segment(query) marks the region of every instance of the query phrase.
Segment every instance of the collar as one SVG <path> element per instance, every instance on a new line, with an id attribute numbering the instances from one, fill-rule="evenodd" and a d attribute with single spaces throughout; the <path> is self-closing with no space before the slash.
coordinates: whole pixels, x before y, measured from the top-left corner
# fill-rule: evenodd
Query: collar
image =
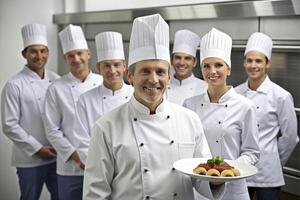
<path id="1" fill-rule="evenodd" d="M 135 111 L 135 113 L 142 115 L 150 115 L 150 111 L 149 108 L 148 108 L 144 105 L 138 101 L 136 99 L 133 94 L 129 102 L 133 107 Z M 156 114 L 154 115 L 164 112 L 166 103 L 166 102 L 165 98 L 162 103 L 158 106 L 156 110 Z"/>
<path id="2" fill-rule="evenodd" d="M 83 82 L 77 78 L 70 72 L 67 74 L 67 78 L 74 84 L 79 84 Z M 91 70 L 90 69 L 89 73 L 86 78 L 84 82 L 88 81 L 92 76 L 92 74 L 93 74 Z"/>
<path id="3" fill-rule="evenodd" d="M 222 96 L 221 97 L 219 100 L 219 104 L 220 104 L 224 103 L 228 101 L 234 96 L 237 94 L 233 87 L 232 86 L 228 86 L 228 91 Z M 208 92 L 206 92 L 204 98 L 205 102 L 210 102 L 210 101 L 209 97 Z"/>
<path id="4" fill-rule="evenodd" d="M 101 87 L 101 91 L 103 95 L 104 96 L 112 96 L 117 95 L 123 92 L 124 90 L 125 92 L 125 84 L 123 81 L 122 86 L 120 89 L 114 91 L 108 88 L 103 84 L 101 84 L 100 89 Z"/>
<path id="5" fill-rule="evenodd" d="M 194 74 L 193 74 L 187 78 L 182 80 L 177 79 L 175 78 L 175 74 L 174 74 L 171 79 L 171 84 L 178 85 L 183 85 L 188 84 L 193 82 L 195 78 Z"/>
<path id="6" fill-rule="evenodd" d="M 268 74 L 265 79 L 262 83 L 257 89 L 256 91 L 258 92 L 265 93 L 265 94 L 268 93 L 269 90 L 271 86 L 271 81 L 268 76 Z M 243 92 L 252 91 L 249 87 L 249 81 L 248 79 L 242 87 Z"/>

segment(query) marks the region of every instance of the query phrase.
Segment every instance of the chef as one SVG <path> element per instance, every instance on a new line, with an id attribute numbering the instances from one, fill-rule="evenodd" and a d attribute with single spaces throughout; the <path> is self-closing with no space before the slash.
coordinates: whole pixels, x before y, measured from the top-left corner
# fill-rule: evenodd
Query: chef
<path id="1" fill-rule="evenodd" d="M 202 130 L 201 122 L 196 114 L 178 105 L 169 102 L 163 98 L 166 89 L 169 82 L 170 59 L 169 54 L 169 27 L 159 14 L 142 17 L 134 19 L 130 40 L 128 81 L 134 86 L 134 94 L 129 101 L 116 109 L 106 114 L 97 121 L 92 131 L 92 136 L 87 159 L 84 178 L 84 192 L 83 196 L 85 200 L 96 199 L 110 199 L 114 200 L 123 199 L 137 200 L 146 199 L 170 200 L 172 199 L 193 200 L 193 185 L 191 178 L 176 171 L 172 166 L 175 161 L 182 158 L 201 157 L 207 157 L 211 156 L 207 142 Z M 211 198 L 221 196 L 224 191 L 224 184 L 216 188 L 213 193 L 208 182 L 195 182 L 204 194 Z"/>
<path id="2" fill-rule="evenodd" d="M 226 159 L 235 160 L 253 165 L 258 161 L 260 152 L 258 144 L 258 135 L 257 122 L 255 112 L 255 108 L 252 102 L 241 95 L 237 94 L 232 86 L 227 86 L 226 81 L 231 72 L 231 61 L 230 56 L 231 54 L 232 40 L 230 36 L 214 28 L 213 28 L 202 38 L 200 55 L 202 75 L 208 84 L 207 92 L 197 96 L 188 99 L 184 102 L 184 106 L 196 112 L 199 116 L 203 124 L 204 131 L 211 151 L 214 156 L 220 156 Z M 244 200 L 249 199 L 246 180 L 242 180 L 231 182 L 227 184 L 227 189 L 223 199 L 234 200 Z"/>
<path id="3" fill-rule="evenodd" d="M 48 87 L 53 81 L 60 77 L 55 73 L 45 69 L 49 54 L 46 26 L 42 24 L 29 24 L 22 27 L 23 48 L 22 53 L 27 62 L 23 69 L 11 78 L 6 84 L 2 92 L 1 104 L 2 126 L 4 134 L 13 142 L 12 159 L 12 166 L 16 166 L 21 196 L 20 199 L 38 199 L 40 196 L 44 183 L 45 183 L 53 200 L 58 199 L 58 194 L 56 170 L 56 152 L 47 139 L 45 134 L 45 130 L 41 119 L 43 112 L 45 94 Z"/>
<path id="4" fill-rule="evenodd" d="M 96 120 L 108 112 L 129 100 L 133 93 L 133 87 L 124 83 L 123 78 L 124 73 L 127 68 L 124 53 L 122 35 L 116 32 L 102 32 L 95 36 L 97 52 L 98 62 L 96 66 L 103 78 L 103 84 L 81 95 L 77 104 L 77 108 L 75 128 L 76 137 L 78 137 L 78 150 L 80 147 L 81 160 L 85 161 L 89 144 L 91 130 Z"/>
<path id="5" fill-rule="evenodd" d="M 169 87 L 166 94 L 169 101 L 176 103 L 179 105 L 183 104 L 184 100 L 190 97 L 195 96 L 204 92 L 207 90 L 207 83 L 200 79 L 195 77 L 192 70 L 196 67 L 197 61 L 196 54 L 200 41 L 200 37 L 192 31 L 186 30 L 180 30 L 175 33 L 175 36 L 173 50 L 171 61 L 171 64 L 175 70 L 175 74 L 171 78 Z"/>
<path id="6" fill-rule="evenodd" d="M 244 66 L 248 76 L 248 80 L 236 88 L 236 91 L 253 101 L 256 107 L 256 114 L 257 116 L 261 150 L 262 150 L 259 162 L 256 165 L 258 172 L 255 176 L 251 177 L 247 181 L 250 196 L 253 197 L 255 192 L 258 200 L 269 199 L 280 200 L 280 187 L 284 185 L 284 181 L 282 169 L 299 140 L 297 133 L 297 120 L 292 97 L 290 93 L 270 80 L 267 73 L 271 65 L 272 39 L 264 33 L 257 32 L 252 34 L 248 40 L 245 52 Z"/>
<path id="7" fill-rule="evenodd" d="M 46 135 L 50 142 L 58 153 L 57 162 L 57 168 L 59 192 L 59 199 L 68 200 L 81 199 L 82 195 L 83 175 L 83 169 L 84 165 L 80 158 L 76 145 L 81 138 L 74 134 L 74 124 L 76 104 L 80 95 L 85 92 L 100 85 L 102 82 L 102 76 L 92 73 L 88 66 L 88 62 L 90 58 L 90 52 L 82 30 L 79 26 L 69 25 L 59 33 L 60 40 L 66 62 L 70 67 L 70 72 L 53 83 L 48 89 L 46 96 L 44 122 L 46 130 Z"/>

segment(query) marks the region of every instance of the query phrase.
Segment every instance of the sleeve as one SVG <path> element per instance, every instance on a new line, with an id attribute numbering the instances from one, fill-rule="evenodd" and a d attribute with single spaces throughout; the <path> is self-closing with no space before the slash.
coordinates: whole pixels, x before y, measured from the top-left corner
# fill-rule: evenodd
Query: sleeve
<path id="1" fill-rule="evenodd" d="M 84 173 L 83 196 L 84 200 L 109 199 L 111 195 L 111 183 L 113 179 L 114 169 L 114 160 L 112 151 L 111 146 L 111 142 L 108 136 L 106 136 L 102 128 L 97 124 L 92 129 L 91 139 Z"/>
<path id="2" fill-rule="evenodd" d="M 86 108 L 87 109 L 81 97 L 78 101 L 77 103 L 77 107 L 75 116 L 74 133 L 75 135 L 79 135 L 78 139 L 80 136 L 85 135 L 84 140 L 86 141 L 81 141 L 88 145 L 89 144 L 90 130 L 88 120 L 87 112 Z M 81 157 L 82 161 L 84 162 L 86 158 L 87 154 L 87 148 L 83 149 L 81 149 L 81 153 L 85 154 L 83 156 L 85 157 Z"/>
<path id="3" fill-rule="evenodd" d="M 202 195 L 210 199 L 221 199 L 225 193 L 226 188 L 226 184 L 221 185 L 215 189 L 211 189 L 210 185 L 208 181 L 202 181 L 194 179 L 192 179 L 192 181 L 193 185 L 197 192 L 198 192 Z M 201 121 L 198 118 L 197 126 L 196 131 L 197 129 L 196 144 L 196 150 L 194 156 L 195 157 L 210 157 L 212 156 L 206 139 Z"/>
<path id="4" fill-rule="evenodd" d="M 29 133 L 28 133 L 21 127 L 20 122 L 20 116 L 22 115 L 20 107 L 21 106 L 20 99 L 20 92 L 19 88 L 11 83 L 7 83 L 2 92 L 1 105 L 1 110 L 2 126 L 4 134 L 11 140 L 13 141 L 16 146 L 21 149 L 29 156 L 33 155 L 41 149 L 43 145 L 37 140 Z"/>
<path id="5" fill-rule="evenodd" d="M 258 140 L 258 129 L 257 124 L 256 113 L 254 105 L 249 105 L 246 110 L 244 117 L 241 122 L 241 143 L 242 141 L 241 148 L 241 152 L 240 157 L 236 160 L 247 163 L 254 165 L 259 159 L 260 154 L 260 150 Z"/>
<path id="6" fill-rule="evenodd" d="M 284 166 L 293 150 L 299 141 L 299 138 L 297 132 L 297 119 L 294 107 L 292 96 L 289 94 L 286 98 L 281 101 L 280 102 L 278 116 L 280 131 L 281 135 L 278 138 L 278 149 L 282 166 Z"/>
<path id="7" fill-rule="evenodd" d="M 47 91 L 46 94 L 44 111 L 43 120 L 45 126 L 46 132 L 46 136 L 49 141 L 55 149 L 65 162 L 67 162 L 70 157 L 75 150 L 76 150 L 66 137 L 64 135 L 61 125 L 62 118 L 61 109 L 59 105 L 59 101 L 56 97 L 55 88 L 50 86 Z"/>

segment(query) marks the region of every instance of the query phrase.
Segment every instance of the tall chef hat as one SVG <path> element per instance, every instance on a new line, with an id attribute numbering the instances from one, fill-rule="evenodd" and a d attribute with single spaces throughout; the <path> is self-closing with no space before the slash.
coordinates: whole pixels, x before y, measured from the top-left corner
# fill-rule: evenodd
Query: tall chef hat
<path id="1" fill-rule="evenodd" d="M 200 50 L 200 59 L 201 63 L 202 63 L 204 59 L 210 57 L 214 57 L 219 58 L 226 62 L 229 67 L 231 67 L 231 60 L 230 55 L 231 57 L 232 40 L 230 36 L 225 33 L 218 30 L 214 28 L 212 28 L 208 33 L 204 35 L 201 41 Z"/>
<path id="2" fill-rule="evenodd" d="M 123 46 L 122 34 L 115 32 L 103 32 L 98 34 L 97 34 L 95 38 L 97 51 L 97 61 L 100 62 L 106 60 L 118 59 L 125 60 Z"/>
<path id="3" fill-rule="evenodd" d="M 47 39 L 47 35 L 46 26 L 42 24 L 38 24 L 32 23 L 34 24 L 29 24 L 22 27 L 21 32 L 22 32 L 23 44 L 24 49 L 29 46 L 34 45 L 43 45 L 48 46 Z"/>
<path id="4" fill-rule="evenodd" d="M 196 55 L 197 48 L 199 45 L 200 41 L 200 37 L 196 34 L 195 33 L 188 30 L 180 30 L 175 33 L 174 43 L 173 50 L 172 54 L 173 53 L 185 53 L 193 56 L 194 58 Z"/>
<path id="5" fill-rule="evenodd" d="M 170 63 L 169 40 L 169 26 L 159 14 L 156 14 L 137 18 L 134 20 L 130 39 L 129 54 L 129 66 L 135 63 L 143 60 L 158 59 L 164 60 Z"/>
<path id="6" fill-rule="evenodd" d="M 244 55 L 245 55 L 250 51 L 257 51 L 262 53 L 269 59 L 271 59 L 272 47 L 273 43 L 271 38 L 265 34 L 258 32 L 254 32 L 249 38 L 246 47 Z"/>
<path id="7" fill-rule="evenodd" d="M 60 40 L 64 54 L 70 51 L 77 49 L 88 49 L 88 46 L 83 32 L 80 26 L 76 26 L 71 24 L 66 27 L 60 32 L 59 33 Z"/>

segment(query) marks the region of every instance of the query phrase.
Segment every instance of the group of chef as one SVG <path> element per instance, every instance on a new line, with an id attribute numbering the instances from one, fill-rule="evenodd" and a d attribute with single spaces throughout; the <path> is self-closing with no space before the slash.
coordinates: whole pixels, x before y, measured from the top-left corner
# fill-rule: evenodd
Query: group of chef
<path id="1" fill-rule="evenodd" d="M 180 30 L 176 32 L 171 57 L 169 50 L 169 26 L 159 14 L 135 18 L 133 23 L 129 48 L 128 65 L 125 60 L 122 35 L 116 32 L 103 32 L 96 35 L 97 62 L 96 67 L 100 74 L 93 73 L 89 67 L 90 52 L 82 28 L 69 24 L 59 34 L 64 58 L 71 71 L 61 77 L 45 68 L 49 53 L 45 24 L 28 24 L 21 28 L 24 45 L 22 53 L 27 62 L 21 71 L 12 77 L 3 88 L 1 99 L 2 126 L 4 134 L 13 141 L 12 164 L 16 168 L 22 200 L 38 200 L 45 182 L 52 200 L 100 199 L 127 200 L 155 199 L 164 200 L 178 199 L 182 200 L 207 199 L 250 200 L 256 193 L 256 199 L 280 199 L 280 187 L 284 185 L 282 169 L 299 140 L 297 133 L 297 121 L 291 94 L 270 80 L 267 74 L 271 64 L 272 41 L 270 37 L 260 32 L 253 33 L 248 40 L 245 51 L 244 66 L 248 76 L 246 82 L 235 88 L 227 85 L 227 78 L 231 72 L 231 59 L 232 39 L 228 34 L 213 28 L 200 39 L 198 35 L 188 30 Z M 250 178 L 226 183 L 215 183 L 193 179 L 176 171 L 173 167 L 173 163 L 181 158 L 209 157 L 213 155 L 254 165 L 258 168 L 258 173 Z M 196 53 L 200 44 L 200 63 L 203 80 L 195 77 L 192 72 L 198 61 Z M 125 74 L 129 84 L 124 83 Z"/>

